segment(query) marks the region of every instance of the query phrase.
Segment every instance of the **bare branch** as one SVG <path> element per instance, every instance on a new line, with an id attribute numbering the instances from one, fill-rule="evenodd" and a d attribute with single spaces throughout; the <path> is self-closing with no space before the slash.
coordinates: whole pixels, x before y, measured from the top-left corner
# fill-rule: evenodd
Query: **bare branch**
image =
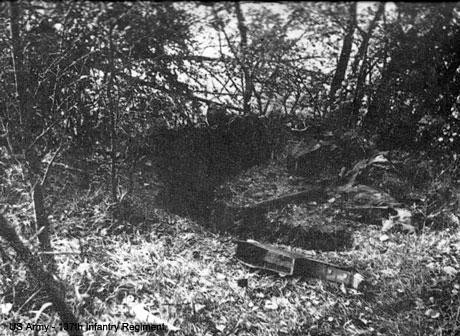
<path id="1" fill-rule="evenodd" d="M 143 80 L 139 78 L 133 77 L 126 74 L 119 74 L 124 78 L 129 81 L 134 82 L 139 85 L 143 85 L 172 95 L 178 96 L 178 93 L 159 85 L 155 82 Z M 221 103 L 208 99 L 193 95 L 192 93 L 186 93 L 182 94 L 179 94 L 186 98 L 208 104 L 215 104 L 219 106 L 224 106 L 229 109 L 237 111 L 243 112 L 243 109 L 233 105 L 229 104 L 225 104 Z M 178 82 L 178 83 L 186 85 L 184 83 Z"/>
<path id="2" fill-rule="evenodd" d="M 54 162 L 58 154 L 62 148 L 62 141 L 61 143 L 53 155 L 51 159 L 48 163 L 44 174 L 41 183 L 42 188 L 45 184 L 50 171 L 50 169 Z"/>
<path id="3" fill-rule="evenodd" d="M 44 136 L 51 130 L 53 126 L 55 126 L 58 122 L 59 121 L 54 121 L 53 123 L 40 133 L 28 147 L 28 150 L 32 149 L 33 146 Z"/>

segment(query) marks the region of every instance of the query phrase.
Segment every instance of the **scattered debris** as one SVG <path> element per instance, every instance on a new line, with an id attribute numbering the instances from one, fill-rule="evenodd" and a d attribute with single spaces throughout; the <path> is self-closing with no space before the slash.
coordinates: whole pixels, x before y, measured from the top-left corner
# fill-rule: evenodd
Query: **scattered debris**
<path id="1" fill-rule="evenodd" d="M 180 330 L 180 329 L 161 317 L 153 314 L 145 308 L 143 304 L 139 303 L 132 303 L 130 309 L 131 313 L 139 322 L 154 325 L 164 325 L 168 331 L 172 331 L 172 332 Z"/>

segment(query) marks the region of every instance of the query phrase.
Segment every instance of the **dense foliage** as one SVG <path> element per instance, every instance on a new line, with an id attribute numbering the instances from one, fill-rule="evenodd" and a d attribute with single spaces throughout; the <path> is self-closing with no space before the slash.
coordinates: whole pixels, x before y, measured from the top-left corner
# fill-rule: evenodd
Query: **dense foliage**
<path id="1" fill-rule="evenodd" d="M 54 318 L 43 313 L 51 301 L 63 322 L 77 320 L 77 316 L 101 316 L 112 303 L 140 308 L 127 298 L 138 293 L 160 293 L 172 297 L 154 299 L 168 305 L 182 295 L 193 307 L 179 309 L 189 334 L 203 335 L 244 330 L 250 334 L 265 335 L 266 315 L 254 317 L 255 307 L 286 307 L 286 318 L 272 314 L 280 334 L 306 334 L 311 325 L 311 334 L 332 334 L 331 329 L 349 334 L 407 334 L 419 327 L 425 336 L 443 329 L 458 333 L 458 314 L 442 303 L 443 297 L 458 304 L 458 241 L 448 235 L 459 228 L 460 68 L 460 7 L 458 3 L 289 2 L 273 3 L 231 2 L 164 2 L 14 1 L 0 3 L 0 244 L 1 287 L 8 289 L 0 294 L 0 323 L 26 317 L 26 309 L 49 322 Z M 312 249 L 354 248 L 335 258 L 351 262 L 381 287 L 374 298 L 342 297 L 340 287 L 323 301 L 331 303 L 328 309 L 304 312 L 304 295 L 292 289 L 289 280 L 282 279 L 283 293 L 292 293 L 292 302 L 266 299 L 271 293 L 217 284 L 222 300 L 243 302 L 245 316 L 213 300 L 205 288 L 200 295 L 201 270 L 226 278 L 235 275 L 231 264 L 208 263 L 214 251 L 227 260 L 229 243 L 201 232 L 191 220 L 206 224 L 206 228 L 228 233 L 242 239 L 262 234 L 267 240 Z M 388 326 L 379 313 L 384 309 L 398 309 L 399 294 L 411 302 L 404 317 L 429 317 L 429 323 L 414 319 L 409 326 L 393 312 L 387 313 L 393 324 Z M 59 276 L 75 288 L 75 299 L 68 308 Z M 131 254 L 141 239 L 155 258 Z M 400 233 L 426 233 L 425 228 L 446 230 L 407 238 Z M 362 223 L 382 223 L 388 234 L 371 227 L 362 228 Z M 199 239 L 219 247 L 199 251 Z M 251 213 L 253 205 L 268 200 L 268 207 Z M 229 319 L 215 323 L 214 308 Z M 418 264 L 417 258 L 435 265 L 427 271 Z M 402 222 L 399 214 L 411 214 L 413 223 Z M 389 276 L 400 266 L 401 281 Z M 175 245 L 169 246 L 182 232 L 186 238 Z M 337 321 L 326 316 L 341 309 Z M 321 190 L 306 200 L 306 190 Z M 308 301 L 320 288 L 310 287 Z M 128 267 L 124 257 L 138 258 Z M 200 289 L 191 296 L 186 293 L 191 287 Z M 281 199 L 297 200 L 301 202 L 276 203 Z M 126 265 L 122 276 L 115 267 Z M 80 251 L 65 255 L 77 245 Z M 130 279 L 138 270 L 141 278 Z M 174 253 L 182 253 L 178 264 Z M 447 258 L 446 248 L 455 255 Z M 186 256 L 191 245 L 197 248 Z M 173 281 L 179 290 L 171 290 Z"/>
<path id="2" fill-rule="evenodd" d="M 458 8 L 454 2 L 440 5 L 422 4 L 375 5 L 361 6 L 322 3 L 245 5 L 225 3 L 208 6 L 201 4 L 32 2 L 17 4 L 16 16 L 11 16 L 9 4 L 2 4 L 2 95 L 1 99 L 3 142 L 14 153 L 25 147 L 34 147 L 39 158 L 63 145 L 65 151 L 102 154 L 115 165 L 128 158 L 126 148 L 159 128 L 174 128 L 186 125 L 201 126 L 206 122 L 206 104 L 225 104 L 228 113 L 256 115 L 267 118 L 293 116 L 297 125 L 309 126 L 312 120 L 320 120 L 332 131 L 354 130 L 375 140 L 380 148 L 431 148 L 449 151 L 458 147 L 459 52 L 457 48 L 460 34 Z M 13 40 L 7 38 L 13 25 L 16 29 Z M 340 55 L 336 70 L 333 58 Z"/>

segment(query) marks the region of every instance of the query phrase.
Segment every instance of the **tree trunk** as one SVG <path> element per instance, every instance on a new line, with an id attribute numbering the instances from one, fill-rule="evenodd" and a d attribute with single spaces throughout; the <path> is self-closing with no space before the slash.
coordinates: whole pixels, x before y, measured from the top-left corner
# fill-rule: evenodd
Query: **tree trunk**
<path id="1" fill-rule="evenodd" d="M 390 99 L 392 96 L 391 90 L 392 86 L 392 80 L 393 74 L 395 70 L 394 59 L 389 59 L 391 60 L 387 63 L 382 71 L 382 77 L 378 86 L 374 94 L 370 98 L 370 102 L 368 110 L 364 118 L 363 123 L 363 127 L 367 129 L 371 132 L 375 130 L 384 121 L 386 117 L 386 113 L 389 109 Z"/>
<path id="2" fill-rule="evenodd" d="M 52 250 L 50 239 L 50 227 L 44 205 L 43 193 L 41 184 L 38 180 L 34 186 L 32 191 L 32 195 L 34 207 L 34 214 L 35 218 L 36 232 L 40 232 L 38 235 L 38 239 L 40 243 L 41 250 L 44 252 L 51 252 Z M 49 269 L 47 270 L 54 272 L 56 271 L 55 261 L 52 254 L 44 253 L 42 258 Z"/>
<path id="3" fill-rule="evenodd" d="M 385 3 L 380 3 L 376 13 L 372 21 L 369 26 L 368 31 L 364 35 L 363 40 L 358 51 L 358 53 L 352 66 L 352 74 L 354 75 L 358 68 L 359 63 L 361 60 L 361 66 L 357 75 L 357 80 L 356 85 L 355 94 L 350 112 L 348 119 L 348 127 L 354 128 L 358 121 L 359 115 L 359 111 L 364 94 L 363 87 L 364 87 L 365 79 L 368 68 L 367 52 L 370 39 L 377 24 L 384 11 L 385 7 Z"/>
<path id="4" fill-rule="evenodd" d="M 46 271 L 42 266 L 40 262 L 30 251 L 21 240 L 14 229 L 1 214 L 0 216 L 0 237 L 7 241 L 17 254 L 18 258 L 27 266 L 34 277 L 38 280 L 45 290 L 61 320 L 62 324 L 66 324 L 73 329 L 67 332 L 72 336 L 83 336 L 82 328 L 75 328 L 78 326 L 83 326 L 78 320 L 65 302 L 61 284 L 54 278 L 52 274 Z"/>
<path id="5" fill-rule="evenodd" d="M 375 15 L 373 19 L 369 25 L 367 32 L 363 32 L 363 40 L 358 50 L 357 56 L 356 56 L 351 69 L 352 74 L 355 74 L 358 68 L 360 60 L 364 62 L 366 53 L 367 53 L 369 42 L 374 30 L 384 11 L 385 7 L 385 3 L 380 3 Z"/>
<path id="6" fill-rule="evenodd" d="M 14 126 L 13 134 L 20 130 L 20 136 L 16 137 L 17 144 L 16 149 L 23 151 L 25 155 L 25 160 L 29 169 L 28 178 L 33 190 L 32 195 L 35 213 L 35 220 L 37 232 L 41 229 L 41 233 L 38 236 L 42 251 L 47 252 L 51 252 L 50 233 L 50 229 L 44 205 L 42 186 L 40 182 L 40 160 L 37 155 L 36 150 L 33 146 L 29 149 L 32 136 L 32 131 L 33 113 L 32 104 L 26 83 L 23 61 L 24 57 L 20 42 L 19 25 L 20 9 L 17 2 L 9 2 L 10 10 L 10 29 L 12 48 L 12 57 L 15 82 L 16 94 L 19 106 L 19 125 Z M 45 255 L 46 264 L 53 270 L 55 269 L 54 258 L 51 254 Z"/>
<path id="7" fill-rule="evenodd" d="M 359 115 L 359 111 L 361 107 L 361 103 L 364 96 L 364 87 L 365 79 L 368 68 L 368 61 L 366 60 L 367 52 L 366 50 L 364 57 L 361 67 L 357 76 L 357 80 L 356 84 L 355 95 L 350 109 L 350 113 L 348 117 L 347 126 L 354 129 L 358 123 Z"/>
<path id="8" fill-rule="evenodd" d="M 243 109 L 246 115 L 251 112 L 251 108 L 250 103 L 252 95 L 253 89 L 253 82 L 251 74 L 249 69 L 247 65 L 247 50 L 248 46 L 247 29 L 245 22 L 244 16 L 241 9 L 240 3 L 237 1 L 235 4 L 235 8 L 238 24 L 238 29 L 240 34 L 240 38 L 241 64 L 242 69 L 243 73 Z"/>
<path id="9" fill-rule="evenodd" d="M 336 98 L 336 94 L 342 85 L 343 80 L 344 81 L 347 68 L 350 57 L 353 42 L 353 38 L 357 23 L 356 22 L 356 2 L 350 3 L 349 12 L 349 19 L 346 32 L 344 38 L 341 53 L 339 58 L 334 76 L 332 80 L 329 94 L 329 98 L 331 110 L 330 113 L 333 113 L 333 106 Z"/>

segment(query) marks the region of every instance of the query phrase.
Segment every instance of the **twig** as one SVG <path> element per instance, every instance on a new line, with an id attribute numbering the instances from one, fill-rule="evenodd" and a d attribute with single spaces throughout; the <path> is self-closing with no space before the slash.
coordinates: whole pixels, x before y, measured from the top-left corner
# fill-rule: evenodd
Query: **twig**
<path id="1" fill-rule="evenodd" d="M 28 150 L 32 149 L 32 148 L 38 141 L 39 140 L 50 131 L 52 127 L 58 123 L 58 121 L 54 121 L 54 122 L 39 134 L 32 143 L 28 146 Z"/>
<path id="2" fill-rule="evenodd" d="M 171 90 L 156 84 L 155 82 L 143 80 L 139 78 L 133 77 L 122 73 L 119 75 L 130 81 L 134 82 L 139 85 L 144 85 L 160 91 L 165 92 L 171 94 L 178 94 L 182 96 L 191 100 L 194 100 L 209 104 L 213 103 L 219 106 L 225 106 L 226 108 L 242 112 L 243 109 L 233 105 L 228 104 L 224 104 L 208 99 L 196 96 L 192 94 L 185 94 L 175 93 L 171 91 Z"/>
<path id="3" fill-rule="evenodd" d="M 41 289 L 40 289 L 36 291 L 30 296 L 29 297 L 19 308 L 16 312 L 16 314 L 20 314 L 19 313 L 27 304 L 28 303 L 39 293 L 40 293 Z"/>
<path id="4" fill-rule="evenodd" d="M 49 174 L 50 169 L 53 164 L 54 160 L 56 159 L 57 155 L 60 151 L 62 148 L 62 141 L 59 146 L 53 155 L 46 168 L 45 173 L 43 177 L 41 182 L 41 186 L 45 186 L 44 185 Z"/>
<path id="5" fill-rule="evenodd" d="M 386 210 L 392 208 L 389 206 L 348 206 L 350 207 L 345 207 L 345 209 L 356 210 L 361 210 L 374 209 L 379 209 Z"/>
<path id="6" fill-rule="evenodd" d="M 73 252 L 61 251 L 63 252 L 55 251 L 41 251 L 43 252 L 39 252 L 36 254 L 45 255 L 78 255 L 81 253 L 79 252 Z"/>

